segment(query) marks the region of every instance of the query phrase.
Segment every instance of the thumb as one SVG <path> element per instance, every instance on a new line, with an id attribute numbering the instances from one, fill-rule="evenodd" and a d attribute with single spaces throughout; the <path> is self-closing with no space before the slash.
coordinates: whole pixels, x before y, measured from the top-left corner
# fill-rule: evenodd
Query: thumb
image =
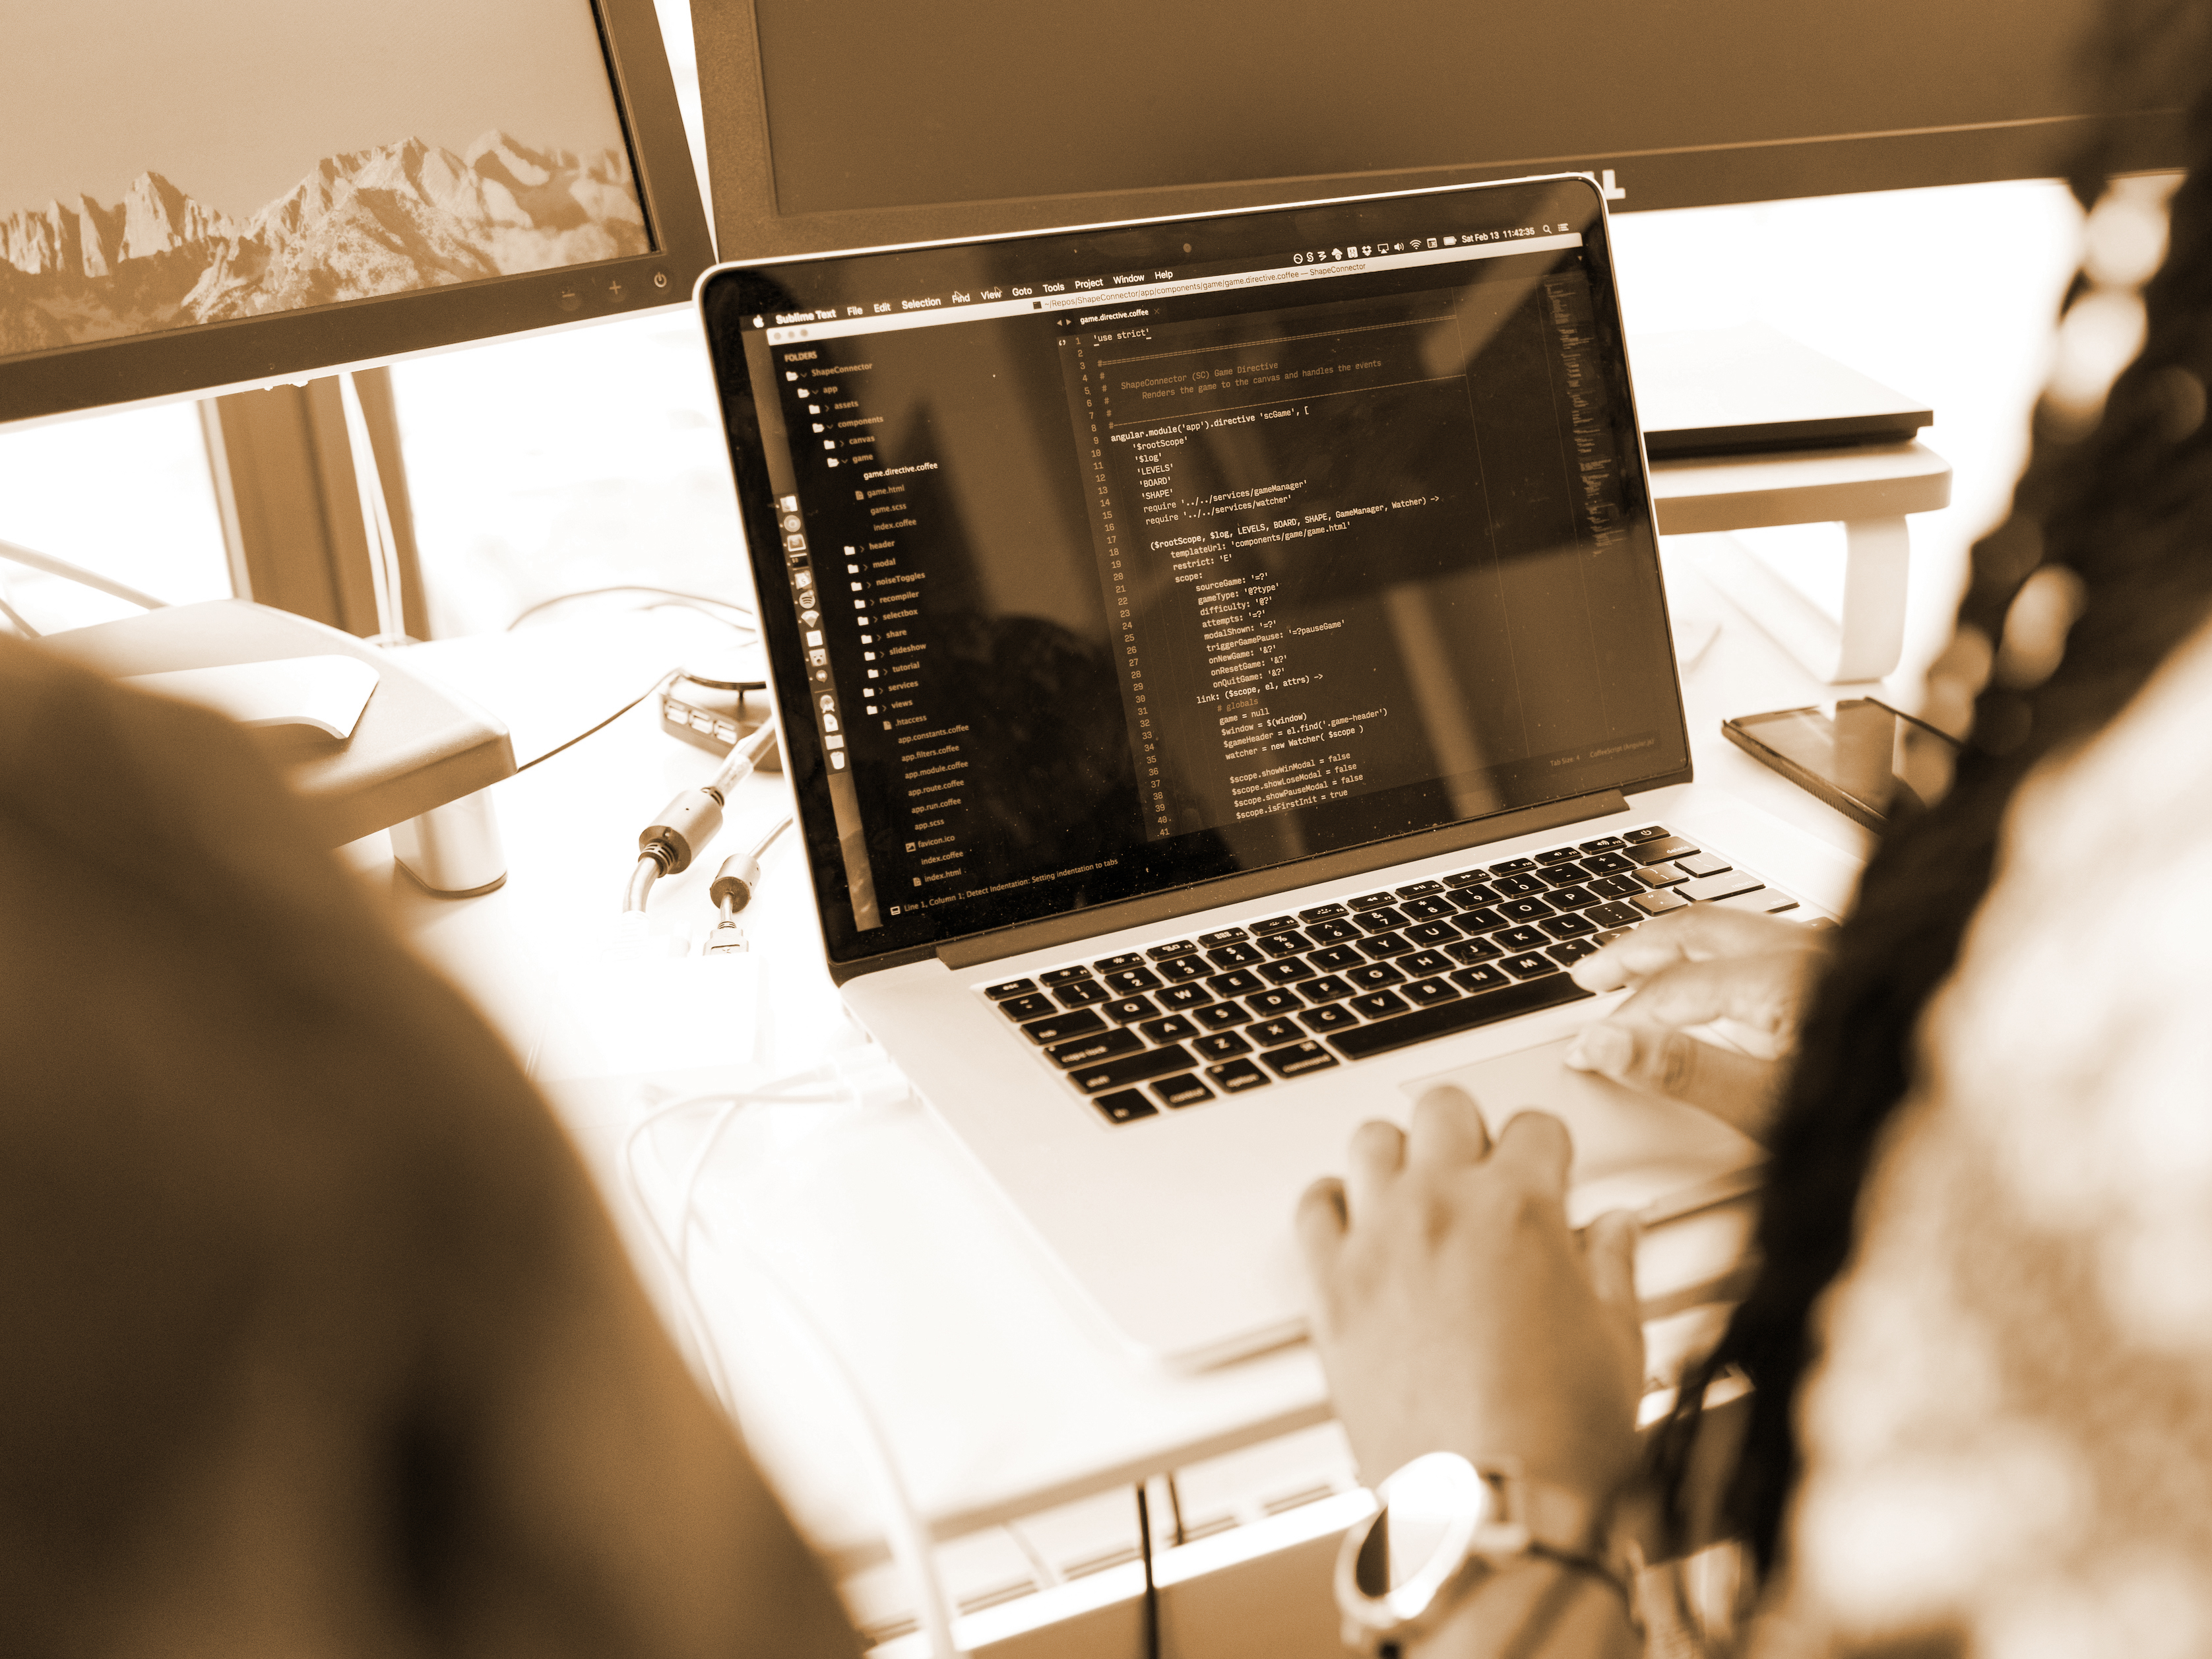
<path id="1" fill-rule="evenodd" d="M 1632 1211 L 1614 1211 L 1605 1213 L 1591 1222 L 1583 1232 L 1584 1260 L 1593 1287 L 1602 1303 L 1632 1323 L 1637 1320 L 1638 1306 L 1635 1284 L 1635 1255 L 1643 1229 Z"/>
<path id="2" fill-rule="evenodd" d="M 1623 1084 L 1692 1105 L 1714 1114 L 1758 1140 L 1765 1138 L 1784 1073 L 1781 1065 L 1699 1040 L 1682 1031 L 1634 1022 L 1600 1021 L 1584 1028 L 1565 1053 L 1565 1063 L 1571 1068 L 1607 1077 Z"/>

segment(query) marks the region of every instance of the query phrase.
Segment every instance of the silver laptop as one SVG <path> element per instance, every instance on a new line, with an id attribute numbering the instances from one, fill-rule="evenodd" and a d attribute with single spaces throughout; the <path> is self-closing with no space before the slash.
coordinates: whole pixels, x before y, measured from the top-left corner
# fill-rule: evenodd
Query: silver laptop
<path id="1" fill-rule="evenodd" d="M 828 959 L 847 1000 L 1073 1280 L 1126 1339 L 1171 1363 L 1204 1365 L 1297 1336 L 1302 1294 L 1289 1218 L 1301 1188 L 1341 1162 L 1348 1132 L 1445 1076 L 1468 1079 L 1488 1112 L 1539 1103 L 1565 1113 L 1577 1138 L 1574 1208 L 1680 1205 L 1756 1162 L 1750 1144 L 1700 1114 L 1609 1090 L 1559 1066 L 1559 1042 L 1595 1009 L 1565 970 L 1618 930 L 1686 902 L 1785 909 L 1796 900 L 1668 819 L 1691 763 L 1600 192 L 1585 178 L 1554 178 L 718 267 L 697 293 L 723 405 L 783 739 Z"/>

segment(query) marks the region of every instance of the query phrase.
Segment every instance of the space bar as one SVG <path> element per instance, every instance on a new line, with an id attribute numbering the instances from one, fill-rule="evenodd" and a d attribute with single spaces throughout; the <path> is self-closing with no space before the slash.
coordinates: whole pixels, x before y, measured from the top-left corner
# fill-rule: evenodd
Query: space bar
<path id="1" fill-rule="evenodd" d="M 1473 1028 L 1522 1014 L 1592 997 L 1563 973 L 1471 996 L 1453 1003 L 1422 1009 L 1333 1035 L 1328 1040 L 1347 1058 L 1357 1061 L 1411 1044 Z"/>

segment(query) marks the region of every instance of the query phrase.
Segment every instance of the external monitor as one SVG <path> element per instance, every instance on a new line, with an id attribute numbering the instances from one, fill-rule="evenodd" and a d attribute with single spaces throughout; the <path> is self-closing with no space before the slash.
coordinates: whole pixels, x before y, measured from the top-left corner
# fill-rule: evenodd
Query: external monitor
<path id="1" fill-rule="evenodd" d="M 179 5 L 145 0 L 6 1 L 4 29 L 15 71 L 0 118 L 0 421 L 258 386 L 527 330 L 610 317 L 681 302 L 713 256 L 652 0 L 390 0 L 368 9 L 260 0 Z"/>
<path id="2" fill-rule="evenodd" d="M 1755 0 L 1589 0 L 1571 8 L 1506 0 L 1378 0 L 1355 9 L 1300 0 L 1194 5 L 1185 0 L 1137 0 L 1104 8 L 997 0 L 949 7 L 807 0 L 694 0 L 717 226 L 724 256 L 738 259 L 1218 210 L 1570 170 L 1605 179 L 1616 211 L 2058 174 L 2094 120 L 2117 113 L 2121 167 L 2174 167 L 2184 155 L 2179 113 L 2151 107 L 2116 111 L 2091 73 L 2098 0 L 1835 0 L 1820 6 Z"/>

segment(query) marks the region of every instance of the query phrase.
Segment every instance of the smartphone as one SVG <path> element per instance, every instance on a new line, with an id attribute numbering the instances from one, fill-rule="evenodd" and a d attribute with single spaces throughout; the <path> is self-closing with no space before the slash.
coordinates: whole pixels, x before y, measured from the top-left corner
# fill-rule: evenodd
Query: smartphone
<path id="1" fill-rule="evenodd" d="M 1839 701 L 1831 708 L 1808 707 L 1746 716 L 1723 722 L 1723 733 L 1755 758 L 1866 827 L 1879 831 L 1895 806 L 1923 804 L 1904 778 L 1904 746 L 1908 732 L 1925 733 L 1955 751 L 1958 743 L 1937 729 L 1871 698 Z"/>

